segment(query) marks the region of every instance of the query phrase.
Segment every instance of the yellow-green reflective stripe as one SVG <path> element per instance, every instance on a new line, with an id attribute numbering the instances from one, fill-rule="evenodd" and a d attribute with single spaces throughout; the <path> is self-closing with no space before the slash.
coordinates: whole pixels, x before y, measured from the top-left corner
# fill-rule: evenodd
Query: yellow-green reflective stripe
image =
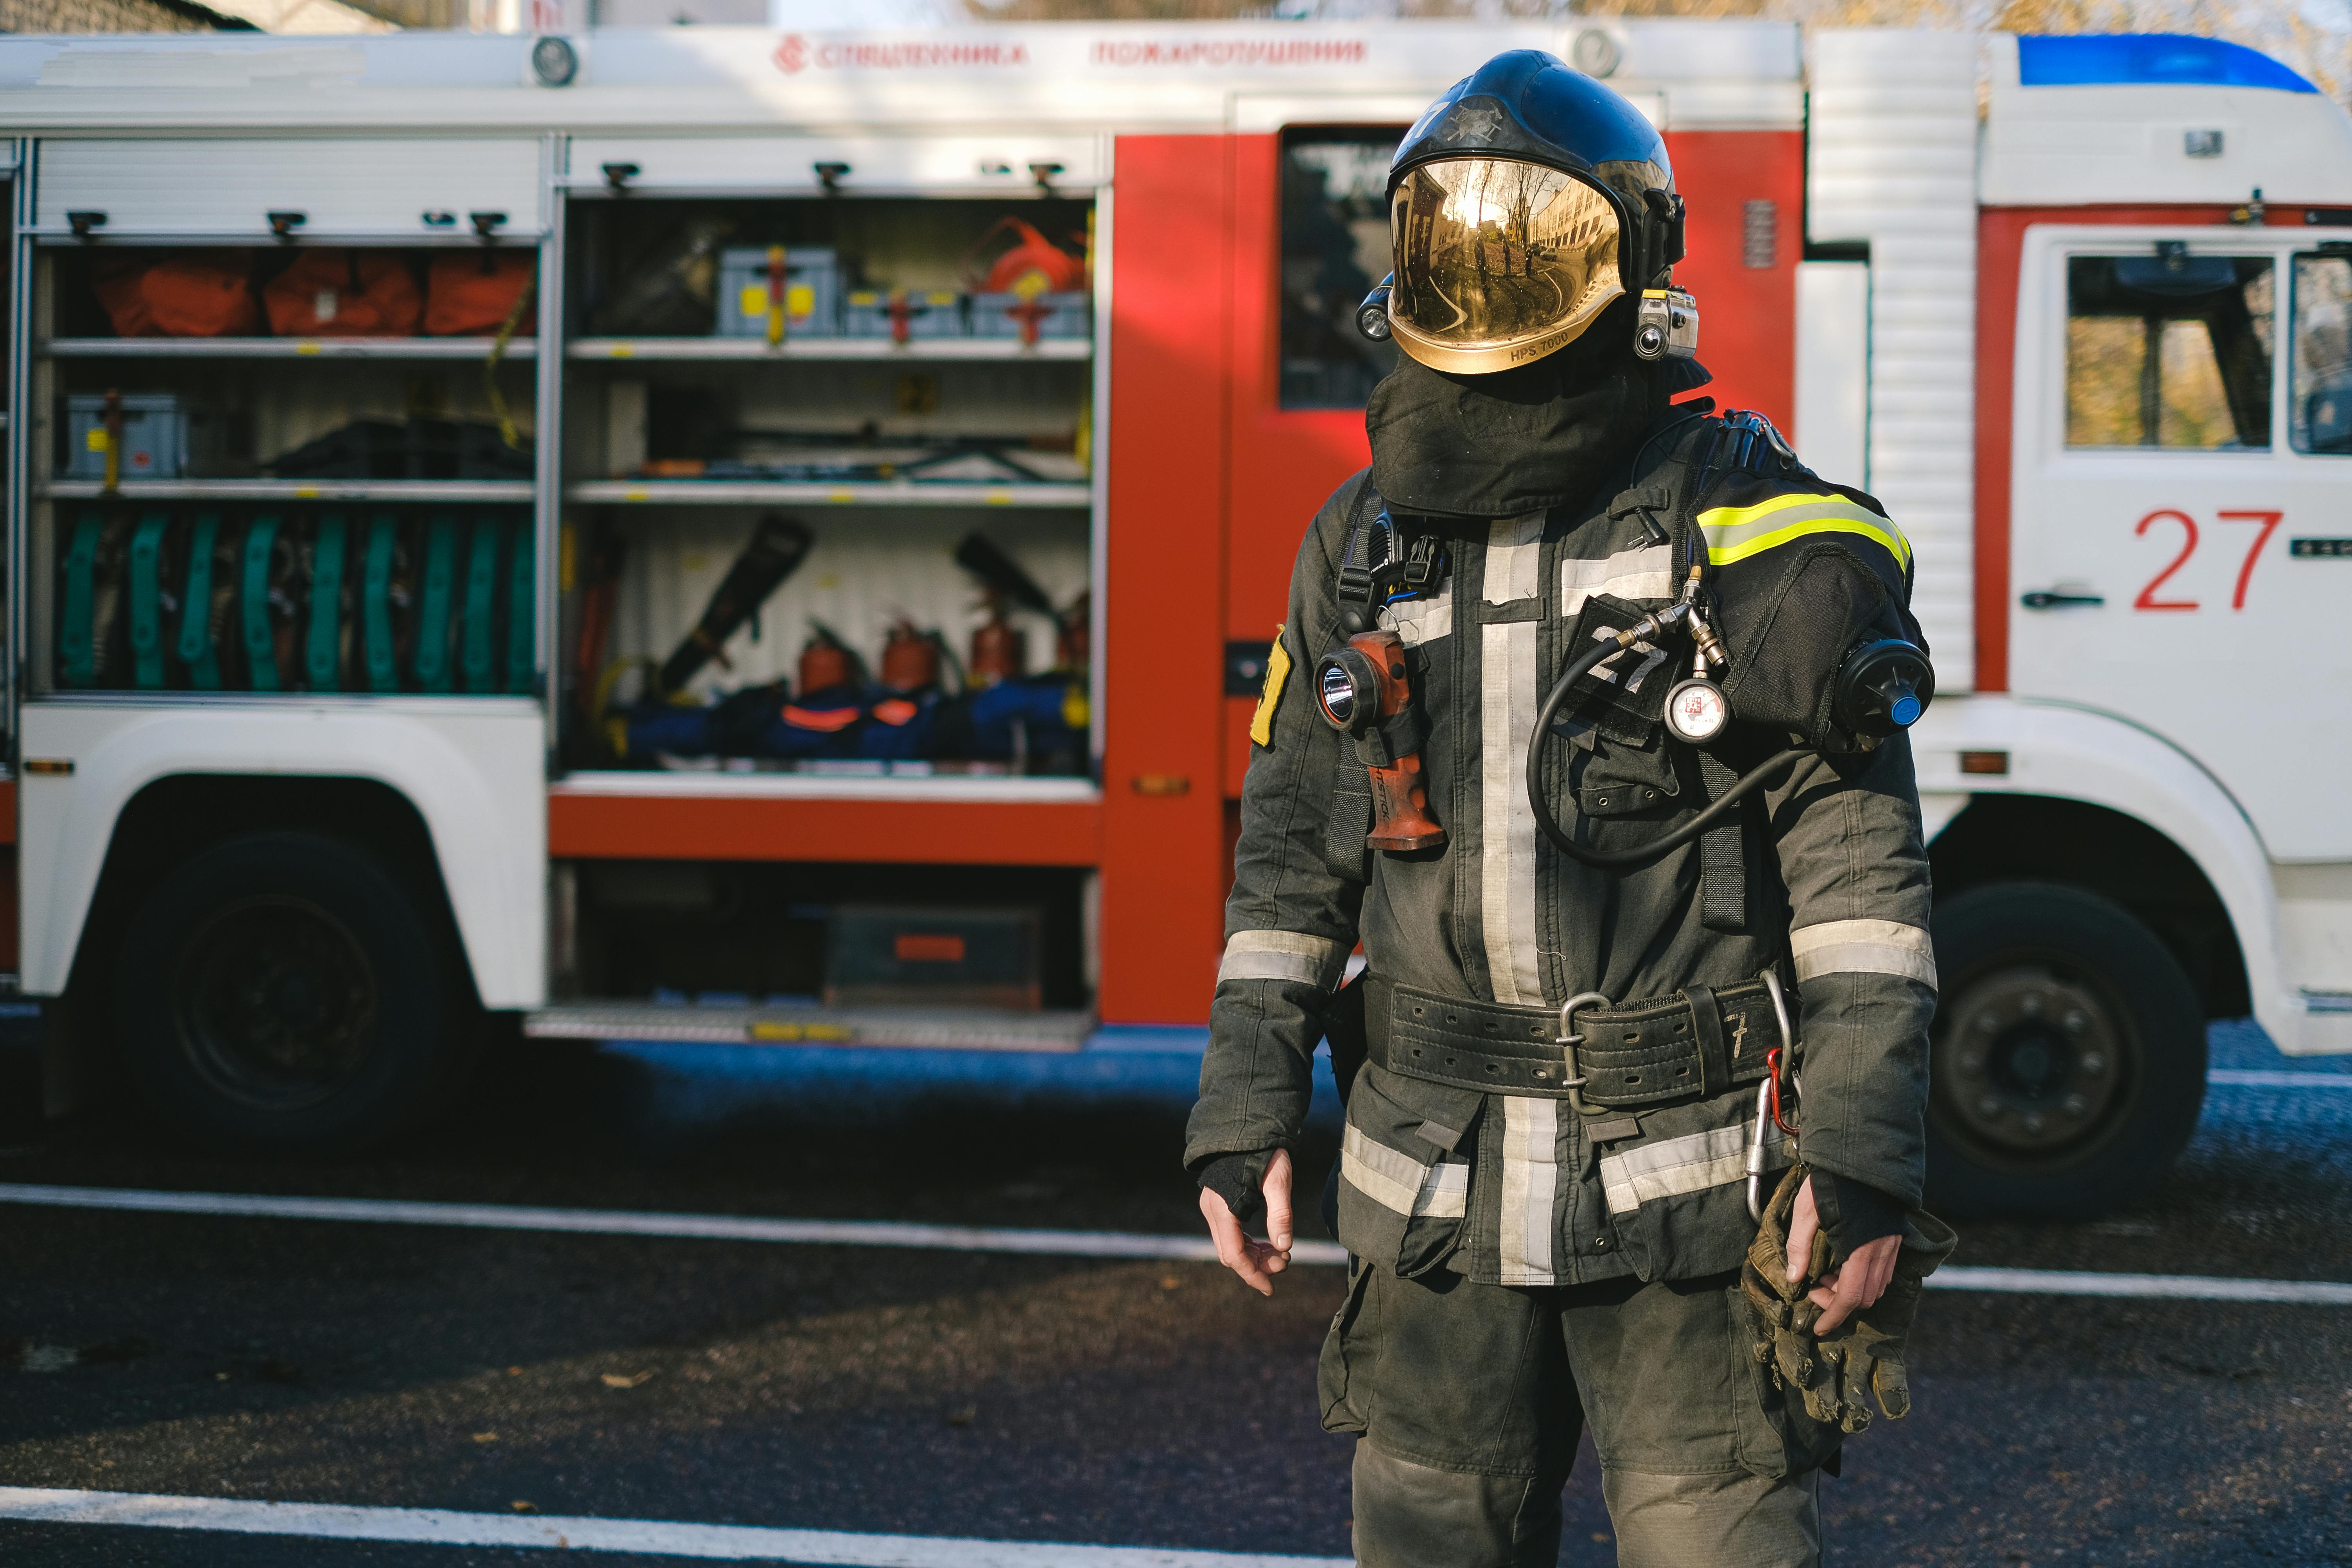
<path id="1" fill-rule="evenodd" d="M 1790 496 L 1743 509 L 1718 509 L 1701 514 L 1698 521 L 1709 542 L 1709 559 L 1716 566 L 1732 563 L 1812 532 L 1850 532 L 1871 538 L 1890 552 L 1907 571 L 1911 562 L 1911 549 L 1898 528 L 1840 497 Z M 1801 508 L 1811 514 L 1755 533 L 1747 531 L 1779 513 Z"/>

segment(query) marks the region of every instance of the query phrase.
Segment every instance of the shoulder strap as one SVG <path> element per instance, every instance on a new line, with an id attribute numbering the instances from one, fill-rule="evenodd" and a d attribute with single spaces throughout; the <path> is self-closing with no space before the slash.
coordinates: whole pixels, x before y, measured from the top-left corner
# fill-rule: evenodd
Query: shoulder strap
<path id="1" fill-rule="evenodd" d="M 1337 592 L 1343 621 L 1349 620 L 1351 605 L 1360 613 L 1364 627 L 1370 624 L 1375 596 L 1374 570 L 1388 562 L 1393 552 L 1393 526 L 1368 472 L 1354 506 L 1349 536 L 1339 568 Z"/>

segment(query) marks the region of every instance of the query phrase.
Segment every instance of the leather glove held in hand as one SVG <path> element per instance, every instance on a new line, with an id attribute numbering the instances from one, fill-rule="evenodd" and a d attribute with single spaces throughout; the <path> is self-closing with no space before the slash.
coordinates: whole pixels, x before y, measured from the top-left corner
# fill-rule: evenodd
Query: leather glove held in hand
<path id="1" fill-rule="evenodd" d="M 1742 1289 L 1758 1322 L 1759 1337 L 1753 1352 L 1782 1388 L 1798 1391 L 1812 1418 L 1852 1434 L 1866 1428 L 1872 1417 L 1863 1396 L 1868 1389 L 1888 1418 L 1899 1418 L 1911 1409 L 1903 1351 L 1927 1278 L 1956 1248 L 1957 1237 L 1948 1226 L 1920 1208 L 1909 1210 L 1893 1278 L 1876 1304 L 1857 1310 L 1826 1338 L 1811 1331 L 1822 1312 L 1807 1297 L 1829 1264 L 1827 1237 L 1817 1232 L 1804 1279 L 1793 1284 L 1787 1279 L 1786 1241 L 1790 1215 L 1808 1172 L 1801 1163 L 1786 1173 L 1769 1206 L 1742 1272 Z"/>

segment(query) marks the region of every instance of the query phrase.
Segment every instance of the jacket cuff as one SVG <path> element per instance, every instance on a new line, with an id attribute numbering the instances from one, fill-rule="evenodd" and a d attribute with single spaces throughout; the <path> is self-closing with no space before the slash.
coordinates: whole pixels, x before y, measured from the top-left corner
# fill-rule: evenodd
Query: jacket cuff
<path id="1" fill-rule="evenodd" d="M 1815 1168 L 1811 1173 L 1815 1205 L 1822 1231 L 1830 1237 L 1833 1262 L 1842 1263 L 1858 1247 L 1878 1238 L 1904 1234 L 1906 1207 L 1897 1198 L 1856 1180 Z"/>
<path id="2" fill-rule="evenodd" d="M 1264 1210 L 1263 1180 L 1274 1151 L 1267 1150 L 1250 1153 L 1227 1153 L 1215 1155 L 1198 1164 L 1194 1173 L 1201 1188 L 1216 1193 L 1239 1222 L 1245 1226 L 1255 1220 Z"/>

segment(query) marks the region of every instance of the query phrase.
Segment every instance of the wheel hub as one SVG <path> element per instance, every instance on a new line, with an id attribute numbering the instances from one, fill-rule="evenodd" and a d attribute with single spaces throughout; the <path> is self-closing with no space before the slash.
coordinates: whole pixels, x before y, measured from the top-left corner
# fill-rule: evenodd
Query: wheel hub
<path id="1" fill-rule="evenodd" d="M 183 1047 L 194 1068 L 220 1092 L 251 1107 L 291 1110 L 326 1099 L 357 1076 L 373 1037 L 377 999 L 373 974 L 358 943 L 338 921 L 315 904 L 288 896 L 243 900 L 218 912 L 189 945 L 176 978 L 174 1009 Z"/>
<path id="2" fill-rule="evenodd" d="M 2050 1155 L 2081 1142 L 2100 1127 L 2118 1100 L 2124 1079 L 2123 1040 L 2111 1005 L 2092 988 L 2037 965 L 2018 964 L 1988 973 L 1968 983 L 1938 1021 L 1932 1077 L 1937 1108 L 1978 1142 L 2015 1154 Z"/>

